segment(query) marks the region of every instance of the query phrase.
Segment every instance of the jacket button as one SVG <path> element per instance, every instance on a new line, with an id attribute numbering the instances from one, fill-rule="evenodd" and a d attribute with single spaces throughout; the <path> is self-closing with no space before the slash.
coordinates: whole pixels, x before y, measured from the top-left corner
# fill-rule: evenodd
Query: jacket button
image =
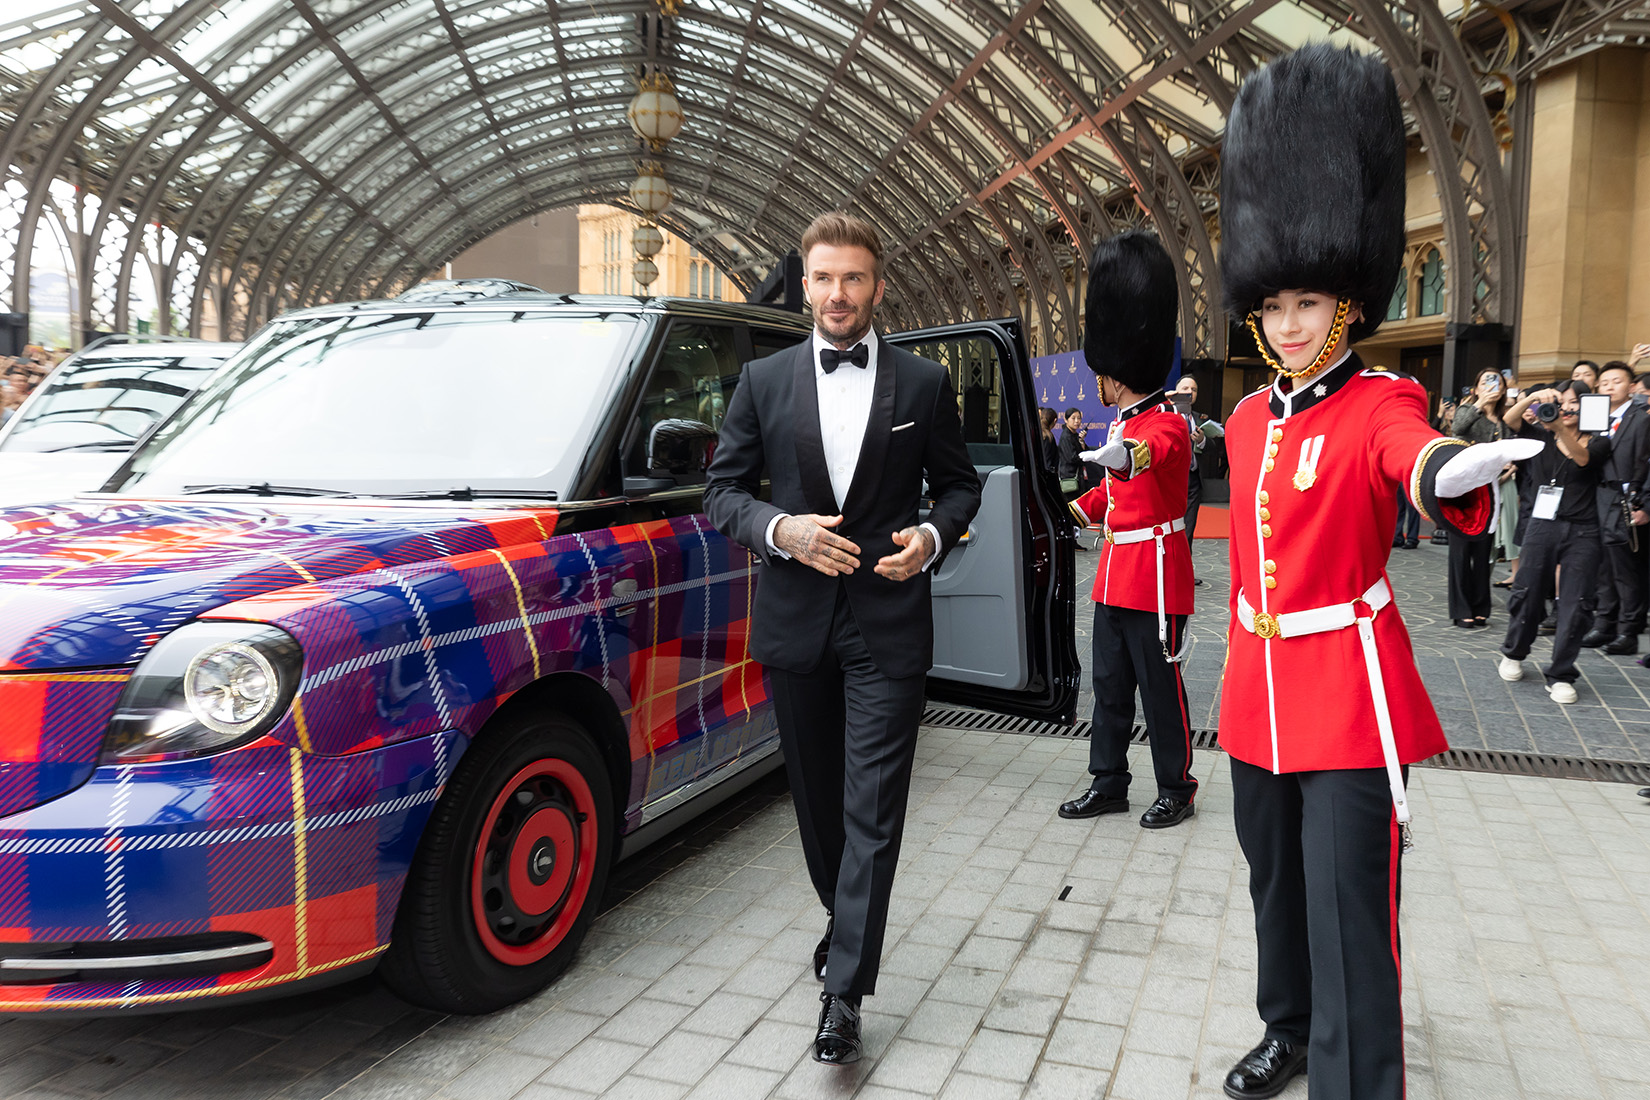
<path id="1" fill-rule="evenodd" d="M 1260 504 L 1265 505 L 1269 503 L 1269 495 L 1267 491 L 1260 490 L 1257 498 Z"/>
<path id="2" fill-rule="evenodd" d="M 1274 560 L 1269 559 L 1264 562 L 1263 567 L 1267 574 L 1272 574 L 1276 572 L 1276 564 Z"/>
<path id="3" fill-rule="evenodd" d="M 1282 440 L 1284 434 L 1281 428 L 1276 428 L 1272 430 L 1270 438 L 1273 443 L 1278 442 Z"/>
<path id="4" fill-rule="evenodd" d="M 1259 516 L 1260 520 L 1265 521 L 1271 519 L 1271 514 L 1268 508 L 1263 507 L 1259 509 Z"/>
<path id="5" fill-rule="evenodd" d="M 1278 583 L 1276 578 L 1272 576 L 1266 576 L 1264 582 L 1267 589 L 1275 589 Z"/>
<path id="6" fill-rule="evenodd" d="M 1263 523 L 1261 527 L 1261 532 L 1263 537 L 1272 537 L 1272 530 L 1269 524 L 1265 524 Z"/>
<path id="7" fill-rule="evenodd" d="M 1263 463 L 1263 470 L 1266 472 L 1271 472 L 1274 468 L 1274 461 L 1269 458 Z"/>
<path id="8" fill-rule="evenodd" d="M 1275 457 L 1279 449 L 1277 444 L 1270 444 L 1267 450 L 1268 457 Z"/>

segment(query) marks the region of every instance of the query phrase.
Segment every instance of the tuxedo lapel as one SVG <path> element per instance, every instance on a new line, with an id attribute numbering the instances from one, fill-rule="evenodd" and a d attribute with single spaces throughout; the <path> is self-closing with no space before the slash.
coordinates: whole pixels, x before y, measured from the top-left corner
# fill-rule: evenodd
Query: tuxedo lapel
<path id="1" fill-rule="evenodd" d="M 821 430 L 813 348 L 813 341 L 809 339 L 796 346 L 793 364 L 792 431 L 799 477 L 808 506 L 817 514 L 827 516 L 837 514 L 838 507 L 829 477 Z"/>
<path id="2" fill-rule="evenodd" d="M 845 522 L 851 523 L 854 516 L 861 514 L 880 487 L 894 418 L 896 387 L 896 356 L 900 353 L 888 343 L 879 341 L 877 369 L 873 399 L 853 479 L 842 507 Z"/>

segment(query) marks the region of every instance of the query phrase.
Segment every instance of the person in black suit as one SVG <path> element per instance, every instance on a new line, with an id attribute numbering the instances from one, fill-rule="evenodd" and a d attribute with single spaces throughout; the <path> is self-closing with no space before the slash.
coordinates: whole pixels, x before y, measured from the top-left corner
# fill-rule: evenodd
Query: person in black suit
<path id="1" fill-rule="evenodd" d="M 1597 603 L 1592 628 L 1580 643 L 1585 647 L 1602 647 L 1605 654 L 1629 655 L 1638 653 L 1638 636 L 1646 627 L 1647 585 L 1650 581 L 1650 527 L 1644 526 L 1644 505 L 1640 498 L 1650 453 L 1650 413 L 1631 400 L 1634 376 L 1626 361 L 1616 360 L 1606 363 L 1598 372 L 1598 391 L 1611 399 L 1611 422 L 1607 434 L 1611 442 L 1611 456 L 1605 461 L 1597 502 L 1602 552 L 1598 574 Z"/>
<path id="2" fill-rule="evenodd" d="M 871 225 L 834 211 L 816 218 L 801 238 L 805 292 L 816 326 L 810 341 L 747 364 L 727 410 L 705 492 L 705 509 L 716 529 L 750 549 L 762 562 L 751 615 L 749 648 L 769 674 L 807 867 L 827 915 L 826 933 L 815 953 L 815 972 L 825 982 L 814 1059 L 843 1065 L 861 1058 L 859 1013 L 862 996 L 874 994 L 933 642 L 929 568 L 967 529 L 980 504 L 980 482 L 964 444 L 956 396 L 945 368 L 879 341 L 871 322 L 884 291 L 880 241 Z M 925 521 L 918 522 L 925 475 L 932 507 Z M 757 498 L 764 472 L 771 483 L 771 503 Z"/>

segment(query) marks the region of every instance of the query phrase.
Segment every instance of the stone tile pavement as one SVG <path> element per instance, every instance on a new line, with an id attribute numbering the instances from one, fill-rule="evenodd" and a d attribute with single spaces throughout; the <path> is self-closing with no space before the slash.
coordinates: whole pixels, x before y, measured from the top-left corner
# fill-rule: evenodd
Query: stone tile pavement
<path id="1" fill-rule="evenodd" d="M 1084 780 L 1084 741 L 924 730 L 881 985 L 866 1005 L 867 1060 L 854 1069 L 826 1070 L 806 1058 L 819 992 L 808 963 L 823 917 L 807 883 L 788 795 L 775 777 L 698 826 L 621 868 L 583 954 L 563 980 L 533 1000 L 487 1018 L 445 1018 L 403 1006 L 371 981 L 257 1006 L 86 1022 L 14 1018 L 0 1022 L 0 1094 L 7 1097 L 460 1100 L 745 1100 L 918 1100 L 1091 1100 L 1201 1100 L 1218 1096 L 1221 1075 L 1261 1032 L 1253 1012 L 1254 948 L 1245 868 L 1233 839 L 1226 761 L 1205 753 L 1199 816 L 1180 828 L 1148 833 L 1126 817 L 1061 822 L 1052 809 Z M 1628 787 L 1417 769 L 1412 787 L 1421 844 L 1405 866 L 1403 923 L 1410 1096 L 1418 1100 L 1650 1097 L 1650 807 Z M 1284 1096 L 1307 1095 L 1300 1080 Z"/>
<path id="2" fill-rule="evenodd" d="M 1419 667 L 1451 744 L 1459 748 L 1481 748 L 1633 761 L 1650 761 L 1650 670 L 1638 666 L 1634 657 L 1610 657 L 1597 650 L 1582 651 L 1578 703 L 1560 706 L 1545 693 L 1539 667 L 1551 658 L 1550 638 L 1539 638 L 1525 666 L 1525 679 L 1513 684 L 1500 680 L 1495 667 L 1507 623 L 1504 590 L 1494 589 L 1494 609 L 1487 630 L 1461 630 L 1450 625 L 1446 600 L 1447 547 L 1423 542 L 1418 550 L 1394 550 L 1388 566 L 1399 609 L 1412 638 Z M 1192 650 L 1183 667 L 1194 726 L 1215 728 L 1218 720 L 1220 679 L 1224 663 L 1229 571 L 1226 541 L 1202 539 L 1194 541 L 1194 564 L 1198 575 L 1211 583 L 1197 590 L 1198 613 L 1191 620 Z M 1093 611 L 1087 598 L 1093 584 L 1098 554 L 1077 554 L 1079 651 L 1087 669 Z M 1085 679 L 1078 717 L 1092 716 L 1092 691 Z M 1498 578 L 1507 574 L 1505 565 L 1494 568 Z"/>

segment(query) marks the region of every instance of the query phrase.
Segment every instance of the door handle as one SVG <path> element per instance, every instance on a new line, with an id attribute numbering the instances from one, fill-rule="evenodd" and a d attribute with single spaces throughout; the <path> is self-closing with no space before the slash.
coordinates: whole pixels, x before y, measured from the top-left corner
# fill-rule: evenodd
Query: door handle
<path id="1" fill-rule="evenodd" d="M 616 600 L 625 600 L 633 598 L 638 590 L 638 582 L 631 578 L 624 578 L 613 583 L 611 591 L 611 597 Z M 626 606 L 615 608 L 612 613 L 616 617 L 624 617 L 634 614 L 637 609 L 638 604 L 632 603 Z"/>

